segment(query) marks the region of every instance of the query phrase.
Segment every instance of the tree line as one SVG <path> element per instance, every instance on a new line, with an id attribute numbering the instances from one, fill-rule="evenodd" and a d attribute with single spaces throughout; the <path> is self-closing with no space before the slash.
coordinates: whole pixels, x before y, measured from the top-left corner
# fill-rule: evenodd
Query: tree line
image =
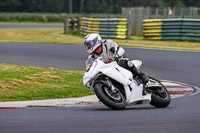
<path id="1" fill-rule="evenodd" d="M 199 7 L 200 9 L 200 0 L 0 0 L 0 12 L 31 12 L 42 13 L 46 12 L 51 13 L 100 13 L 121 13 L 121 8 L 124 7 Z"/>

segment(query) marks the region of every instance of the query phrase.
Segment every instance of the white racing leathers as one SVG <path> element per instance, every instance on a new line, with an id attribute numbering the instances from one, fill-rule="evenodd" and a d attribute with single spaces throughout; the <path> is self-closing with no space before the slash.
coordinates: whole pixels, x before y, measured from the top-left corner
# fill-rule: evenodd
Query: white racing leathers
<path id="1" fill-rule="evenodd" d="M 90 58 L 95 58 L 102 57 L 102 61 L 105 62 L 112 60 L 116 58 L 119 58 L 123 56 L 125 52 L 125 50 L 117 45 L 115 42 L 109 39 L 104 41 L 103 40 L 102 49 L 102 53 L 99 55 L 95 53 L 92 54 L 87 57 Z"/>

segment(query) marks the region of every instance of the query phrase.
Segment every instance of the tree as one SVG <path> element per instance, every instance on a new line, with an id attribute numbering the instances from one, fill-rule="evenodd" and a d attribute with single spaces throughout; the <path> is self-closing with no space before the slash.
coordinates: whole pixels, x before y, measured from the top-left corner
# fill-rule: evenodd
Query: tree
<path id="1" fill-rule="evenodd" d="M 82 14 L 83 10 L 84 0 L 80 0 L 80 11 Z"/>
<path id="2" fill-rule="evenodd" d="M 81 12 L 90 13 L 121 13 L 121 8 L 124 7 L 139 7 L 137 6 L 143 7 L 141 6 L 148 7 L 192 7 L 190 6 L 196 7 L 200 7 L 200 0 L 171 0 L 165 1 L 167 0 L 1 0 L 0 5 L 0 11 L 3 12 L 56 12 L 54 13 L 62 12 L 77 13 Z"/>
<path id="3" fill-rule="evenodd" d="M 69 13 L 72 13 L 73 11 L 73 1 L 71 0 L 69 0 Z"/>

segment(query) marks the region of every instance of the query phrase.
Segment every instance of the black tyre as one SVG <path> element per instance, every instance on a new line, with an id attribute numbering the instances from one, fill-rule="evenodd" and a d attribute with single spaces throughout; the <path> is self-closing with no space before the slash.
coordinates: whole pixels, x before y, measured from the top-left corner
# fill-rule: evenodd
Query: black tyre
<path id="1" fill-rule="evenodd" d="M 120 91 L 112 92 L 111 91 L 108 87 L 101 83 L 96 83 L 94 86 L 94 90 L 96 95 L 101 101 L 104 104 L 108 107 L 115 110 L 121 110 L 125 109 L 126 105 L 126 100 L 124 96 Z"/>
<path id="2" fill-rule="evenodd" d="M 158 81 L 158 80 L 151 77 L 150 78 L 150 82 L 157 84 L 156 86 L 149 86 L 151 87 L 147 88 L 147 91 L 151 90 L 149 91 L 152 93 L 151 100 L 150 104 L 158 108 L 162 108 L 166 107 L 170 104 L 171 98 L 167 90 L 163 84 Z"/>

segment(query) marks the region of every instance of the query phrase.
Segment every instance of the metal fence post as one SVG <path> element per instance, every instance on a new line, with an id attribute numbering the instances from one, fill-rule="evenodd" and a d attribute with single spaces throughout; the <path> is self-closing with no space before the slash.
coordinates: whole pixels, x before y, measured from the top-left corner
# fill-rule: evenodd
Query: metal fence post
<path id="1" fill-rule="evenodd" d="M 164 18 L 167 18 L 168 14 L 167 16 L 168 11 L 167 13 L 167 8 L 164 8 L 164 15 L 163 13 Z"/>
<path id="2" fill-rule="evenodd" d="M 159 8 L 156 8 L 155 17 L 155 19 L 158 19 L 159 15 Z"/>
<path id="3" fill-rule="evenodd" d="M 184 8 L 181 8 L 181 18 L 184 18 L 184 14 L 185 10 Z"/>
<path id="4" fill-rule="evenodd" d="M 148 19 L 151 19 L 151 8 L 149 6 L 147 9 Z"/>
<path id="5" fill-rule="evenodd" d="M 128 21 L 127 26 L 127 39 L 130 39 L 131 37 L 132 28 L 132 24 L 130 20 L 131 19 L 126 20 Z"/>
<path id="6" fill-rule="evenodd" d="M 70 33 L 69 32 L 70 29 L 69 18 L 66 18 L 64 22 L 64 34 Z"/>
<path id="7" fill-rule="evenodd" d="M 176 16 L 176 9 L 174 7 L 172 10 L 172 18 L 175 18 Z"/>

